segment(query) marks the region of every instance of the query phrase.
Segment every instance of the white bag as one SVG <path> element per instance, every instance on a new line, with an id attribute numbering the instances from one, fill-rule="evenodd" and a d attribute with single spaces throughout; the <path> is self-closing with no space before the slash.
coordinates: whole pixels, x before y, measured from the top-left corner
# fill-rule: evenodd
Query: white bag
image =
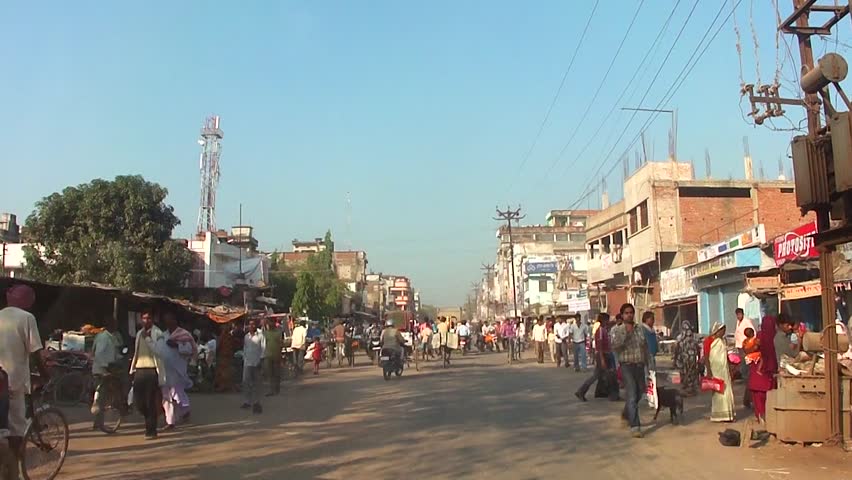
<path id="1" fill-rule="evenodd" d="M 134 390 L 132 385 L 129 391 L 127 399 L 127 405 L 129 406 L 133 405 L 134 401 Z"/>
<path id="2" fill-rule="evenodd" d="M 645 395 L 648 401 L 650 408 L 656 409 L 658 405 L 658 400 L 656 378 L 656 373 L 654 370 L 650 370 L 648 375 L 646 393 Z"/>

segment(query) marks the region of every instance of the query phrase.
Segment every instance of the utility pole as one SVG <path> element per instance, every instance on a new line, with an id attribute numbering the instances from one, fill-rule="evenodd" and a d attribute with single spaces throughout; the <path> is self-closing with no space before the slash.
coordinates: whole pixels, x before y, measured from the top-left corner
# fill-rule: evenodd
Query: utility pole
<path id="1" fill-rule="evenodd" d="M 824 97 L 827 115 L 833 111 L 826 87 L 833 82 L 839 90 L 839 79 L 823 76 L 822 62 L 817 75 L 810 75 L 815 69 L 811 35 L 830 35 L 830 29 L 842 18 L 849 13 L 849 5 L 843 7 L 836 3 L 832 6 L 814 5 L 816 0 L 792 0 L 794 13 L 778 26 L 779 30 L 797 36 L 801 65 L 800 85 L 805 94 L 803 104 L 806 110 L 808 131 L 807 138 L 808 144 L 821 149 L 829 139 L 821 129 L 819 93 Z M 825 359 L 826 409 L 829 436 L 827 443 L 841 444 L 843 439 L 840 398 L 840 382 L 837 359 L 838 341 L 835 329 L 834 263 L 832 255 L 838 242 L 837 238 L 832 239 L 830 222 L 831 200 L 809 207 L 816 212 L 818 231 L 816 242 L 820 253 L 819 260 L 822 308 Z M 764 102 L 767 106 L 767 114 L 754 118 L 757 123 L 761 123 L 763 117 L 774 115 L 773 104 L 780 111 L 780 105 L 791 101 L 775 98 L 756 98 L 752 95 L 752 104 Z M 809 24 L 810 11 L 834 13 L 834 17 L 822 26 L 814 27 Z M 826 193 L 832 189 L 827 176 L 816 175 L 821 187 Z M 796 176 L 809 175 L 815 164 L 815 159 L 808 158 L 808 172 L 797 172 Z M 832 147 L 825 150 L 825 161 L 833 165 Z"/>
<path id="2" fill-rule="evenodd" d="M 526 217 L 520 214 L 521 210 L 520 205 L 516 210 L 512 210 L 508 205 L 505 211 L 501 211 L 498 206 L 496 209 L 497 216 L 493 219 L 499 221 L 505 220 L 507 223 L 510 251 L 510 260 L 512 280 L 512 286 L 514 313 L 513 317 L 520 317 L 520 316 L 517 306 L 517 301 L 516 280 L 514 262 L 514 249 L 512 233 L 512 221 L 519 221 Z"/>
<path id="3" fill-rule="evenodd" d="M 490 306 L 491 302 L 491 289 L 493 280 L 493 276 L 495 264 L 491 264 L 483 263 L 481 268 L 485 273 L 485 279 L 487 287 L 486 294 L 485 302 L 486 308 L 486 320 L 489 321 L 491 320 Z"/>

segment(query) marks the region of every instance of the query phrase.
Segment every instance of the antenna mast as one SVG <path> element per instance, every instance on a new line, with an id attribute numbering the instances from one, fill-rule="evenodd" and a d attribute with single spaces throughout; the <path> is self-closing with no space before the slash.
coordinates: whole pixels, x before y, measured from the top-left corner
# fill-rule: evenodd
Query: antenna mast
<path id="1" fill-rule="evenodd" d="M 201 147 L 199 163 L 201 181 L 200 204 L 197 225 L 197 233 L 216 231 L 215 214 L 216 192 L 218 185 L 220 171 L 219 166 L 223 133 L 219 127 L 220 121 L 219 116 L 210 116 L 205 121 L 201 130 L 201 136 L 197 142 Z"/>

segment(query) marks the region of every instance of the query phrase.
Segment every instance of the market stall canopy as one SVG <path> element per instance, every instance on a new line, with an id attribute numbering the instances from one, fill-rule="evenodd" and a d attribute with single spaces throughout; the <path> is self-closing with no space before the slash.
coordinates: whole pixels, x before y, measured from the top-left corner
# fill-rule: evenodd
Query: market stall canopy
<path id="1" fill-rule="evenodd" d="M 229 323 L 239 319 L 247 314 L 246 310 L 222 305 L 208 309 L 206 316 L 216 323 L 223 324 Z"/>

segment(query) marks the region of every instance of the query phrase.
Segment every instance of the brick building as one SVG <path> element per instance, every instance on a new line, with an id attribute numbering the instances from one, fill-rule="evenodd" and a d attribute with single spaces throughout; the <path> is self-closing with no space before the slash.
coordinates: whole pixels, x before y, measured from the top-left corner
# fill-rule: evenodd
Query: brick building
<path id="1" fill-rule="evenodd" d="M 587 230 L 588 272 L 589 283 L 605 293 L 606 303 L 601 306 L 613 315 L 622 303 L 633 302 L 640 313 L 645 310 L 653 310 L 669 325 L 684 318 L 698 323 L 700 294 L 693 288 L 694 278 L 685 278 L 688 269 L 681 268 L 713 259 L 699 258 L 700 250 L 761 226 L 759 233 L 748 237 L 753 245 L 759 245 L 807 221 L 802 217 L 796 204 L 792 182 L 782 181 L 715 180 L 695 180 L 690 163 L 651 162 L 644 165 L 626 179 L 624 186 L 625 199 L 589 218 Z M 718 306 L 713 307 L 716 296 L 708 294 L 703 317 L 717 317 L 730 306 L 731 291 L 738 286 L 732 282 L 721 290 Z M 758 269 L 761 258 L 740 255 L 736 258 L 724 257 L 741 279 L 741 269 Z M 735 261 L 738 257 L 752 262 L 739 267 Z M 719 286 L 703 285 L 709 292 Z M 693 269 L 692 274 L 700 274 L 707 270 Z M 719 272 L 710 268 L 710 274 Z"/>

